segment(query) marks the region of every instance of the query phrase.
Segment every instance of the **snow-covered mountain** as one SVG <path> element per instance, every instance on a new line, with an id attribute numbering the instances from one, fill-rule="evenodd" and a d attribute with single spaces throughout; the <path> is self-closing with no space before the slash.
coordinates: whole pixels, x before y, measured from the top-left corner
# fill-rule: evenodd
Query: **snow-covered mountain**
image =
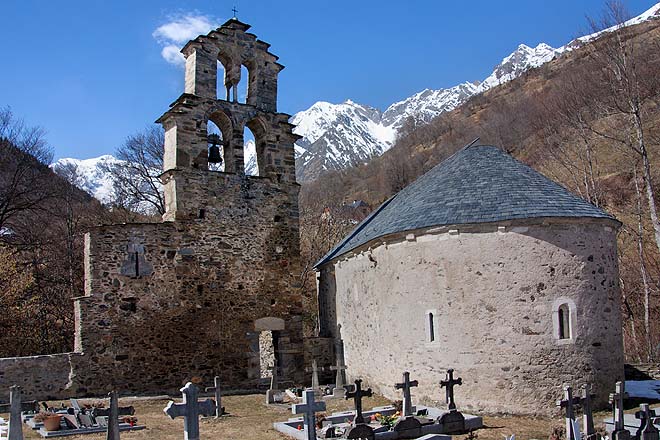
<path id="1" fill-rule="evenodd" d="M 510 81 L 532 68 L 536 68 L 567 52 L 571 51 L 613 29 L 611 28 L 578 38 L 559 48 L 554 48 L 544 43 L 532 47 L 522 44 L 500 62 L 489 76 L 480 82 L 465 82 L 446 89 L 431 90 L 427 89 L 391 105 L 384 111 L 348 100 L 339 104 L 318 101 L 308 109 L 297 113 L 290 120 L 296 127 L 293 132 L 304 137 L 295 144 L 297 163 L 297 176 L 300 181 L 312 180 L 325 171 L 342 169 L 365 162 L 389 149 L 395 141 L 398 133 L 410 123 L 423 125 L 442 113 L 455 109 L 473 96 Z M 79 186 L 102 201 L 107 201 L 112 189 L 111 179 L 104 173 L 101 164 L 117 160 L 111 156 L 103 156 L 86 160 L 62 159 L 52 165 L 55 169 L 64 167 L 77 168 Z M 252 175 L 257 173 L 256 151 L 254 141 L 248 140 L 245 146 L 245 157 L 246 173 Z M 660 19 L 660 2 L 642 14 L 626 22 L 625 25 L 637 24 L 647 20 Z"/>
<path id="2" fill-rule="evenodd" d="M 72 158 L 62 158 L 50 165 L 52 170 L 66 178 L 73 184 L 87 192 L 103 203 L 109 203 L 111 199 L 113 191 L 113 183 L 110 175 L 107 171 L 107 166 L 119 163 L 119 160 L 111 155 L 104 155 L 99 157 L 95 158 L 81 160 Z"/>

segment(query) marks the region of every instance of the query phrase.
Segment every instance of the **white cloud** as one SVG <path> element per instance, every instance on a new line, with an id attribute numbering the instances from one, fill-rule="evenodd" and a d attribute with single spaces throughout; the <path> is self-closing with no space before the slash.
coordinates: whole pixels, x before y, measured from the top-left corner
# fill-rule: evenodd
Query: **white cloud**
<path id="1" fill-rule="evenodd" d="M 161 54 L 167 62 L 182 67 L 185 63 L 183 56 L 179 52 L 182 46 L 190 40 L 202 34 L 206 34 L 219 26 L 214 18 L 202 15 L 189 13 L 172 17 L 170 21 L 158 27 L 151 35 L 163 46 Z"/>

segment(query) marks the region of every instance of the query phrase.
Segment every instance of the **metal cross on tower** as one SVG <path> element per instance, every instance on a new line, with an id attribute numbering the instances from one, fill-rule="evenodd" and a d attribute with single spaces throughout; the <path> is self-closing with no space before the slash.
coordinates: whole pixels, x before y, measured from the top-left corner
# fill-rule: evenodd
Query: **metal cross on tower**
<path id="1" fill-rule="evenodd" d="M 360 379 L 355 380 L 354 390 L 346 393 L 345 398 L 347 401 L 350 397 L 354 399 L 356 413 L 354 421 L 355 424 L 364 424 L 365 422 L 362 413 L 362 397 L 372 397 L 372 391 L 370 387 L 366 390 L 362 390 L 361 386 L 362 380 Z"/>
<path id="2" fill-rule="evenodd" d="M 462 378 L 453 379 L 454 369 L 448 369 L 445 380 L 440 382 L 441 388 L 446 387 L 446 402 L 450 411 L 456 411 L 456 406 L 454 398 L 454 385 L 462 385 Z"/>
<path id="3" fill-rule="evenodd" d="M 556 402 L 557 407 L 566 408 L 565 420 L 566 418 L 566 434 L 567 440 L 575 440 L 579 434 L 576 429 L 575 420 L 575 414 L 573 406 L 580 404 L 580 397 L 573 397 L 572 392 L 572 388 L 568 385 L 564 385 L 564 399 Z"/>
<path id="4" fill-rule="evenodd" d="M 237 17 L 236 15 L 238 11 L 235 6 L 232 9 L 233 14 L 233 18 L 236 19 Z"/>
<path id="5" fill-rule="evenodd" d="M 303 404 L 294 404 L 292 407 L 293 414 L 303 414 L 304 425 L 306 433 L 307 440 L 317 440 L 316 431 L 315 413 L 326 410 L 325 402 L 316 402 L 315 399 L 314 390 L 310 389 L 306 389 L 303 394 Z"/>
<path id="6" fill-rule="evenodd" d="M 625 383 L 619 380 L 616 384 L 615 393 L 611 393 L 609 396 L 609 402 L 612 406 L 614 426 L 614 430 L 612 433 L 612 440 L 629 440 L 631 437 L 629 431 L 625 430 L 624 419 L 624 399 L 628 397 L 627 393 L 625 391 Z"/>
<path id="7" fill-rule="evenodd" d="M 418 380 L 410 381 L 410 372 L 403 372 L 403 383 L 396 383 L 395 386 L 396 389 L 402 389 L 404 397 L 403 402 L 403 416 L 412 416 L 412 410 L 411 387 L 418 387 Z"/>
<path id="8" fill-rule="evenodd" d="M 184 419 L 184 440 L 199 440 L 199 415 L 203 415 L 208 417 L 215 413 L 215 403 L 211 398 L 199 403 L 198 398 L 198 389 L 193 383 L 189 382 L 180 390 L 183 394 L 183 400 L 181 404 L 176 404 L 171 400 L 163 411 L 172 419 L 182 416 Z"/>

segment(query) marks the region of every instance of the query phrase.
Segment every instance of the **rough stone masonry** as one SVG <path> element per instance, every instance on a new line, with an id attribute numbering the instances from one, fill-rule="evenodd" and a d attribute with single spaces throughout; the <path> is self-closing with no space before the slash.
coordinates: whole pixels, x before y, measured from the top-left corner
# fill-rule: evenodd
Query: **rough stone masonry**
<path id="1" fill-rule="evenodd" d="M 43 398 L 105 393 L 113 389 L 138 393 L 174 392 L 195 375 L 210 383 L 219 375 L 222 383 L 234 389 L 255 389 L 260 381 L 260 332 L 270 332 L 281 381 L 302 381 L 303 347 L 301 311 L 298 200 L 299 186 L 295 179 L 294 143 L 299 137 L 293 133 L 288 114 L 277 113 L 277 75 L 283 68 L 267 44 L 246 31 L 250 26 L 232 18 L 219 28 L 189 42 L 182 51 L 186 59 L 185 91 L 158 120 L 165 128 L 164 183 L 167 210 L 161 223 L 99 226 L 87 234 L 85 242 L 85 293 L 75 301 L 76 321 L 75 352 L 58 355 L 0 360 L 0 388 L 16 383 L 24 386 L 26 398 Z M 228 72 L 236 65 L 247 67 L 249 74 L 248 92 L 245 104 L 218 98 L 216 89 L 219 60 Z M 225 171 L 208 170 L 208 121 L 214 122 L 221 132 Z M 245 126 L 254 132 L 259 176 L 245 176 L 243 152 Z"/>

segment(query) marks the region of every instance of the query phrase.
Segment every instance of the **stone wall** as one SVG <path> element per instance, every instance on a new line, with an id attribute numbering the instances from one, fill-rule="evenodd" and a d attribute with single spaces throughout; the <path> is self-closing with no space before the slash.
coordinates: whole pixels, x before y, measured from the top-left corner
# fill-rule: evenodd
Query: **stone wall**
<path id="1" fill-rule="evenodd" d="M 98 394 L 114 388 L 127 392 L 152 393 L 175 391 L 191 377 L 199 376 L 209 383 L 217 374 L 228 389 L 257 389 L 260 377 L 259 333 L 263 330 L 276 330 L 278 334 L 276 352 L 283 380 L 296 380 L 303 363 L 301 300 L 298 276 L 300 270 L 297 207 L 298 184 L 273 183 L 270 179 L 202 170 L 182 173 L 191 193 L 195 188 L 195 203 L 205 208 L 205 216 L 193 220 L 149 224 L 101 226 L 89 233 L 86 243 L 86 296 L 78 299 L 78 336 L 75 348 L 84 354 L 87 365 L 75 373 L 80 394 Z M 255 322 L 263 318 L 276 318 L 277 328 L 256 328 Z"/>
<path id="2" fill-rule="evenodd" d="M 0 403 L 5 403 L 9 401 L 9 387 L 15 385 L 22 386 L 22 396 L 23 400 L 44 399 L 62 399 L 74 396 L 77 391 L 71 367 L 80 359 L 81 355 L 74 353 L 62 353 L 64 354 L 46 355 L 25 357 L 5 358 L 0 359 Z"/>
<path id="3" fill-rule="evenodd" d="M 582 223 L 557 219 L 542 223 L 524 222 L 434 229 L 386 237 L 368 244 L 334 264 L 334 271 L 322 268 L 319 286 L 336 286 L 336 291 L 320 290 L 321 304 L 336 304 L 336 310 L 329 310 L 323 316 L 336 318 L 341 326 L 349 377 L 362 377 L 368 385 L 389 398 L 400 398 L 393 385 L 405 370 L 421 383 L 413 392 L 417 400 L 443 401 L 444 393 L 439 384 L 447 368 L 454 368 L 465 384 L 456 390 L 458 406 L 467 411 L 542 413 L 553 411 L 555 399 L 560 396 L 562 382 L 578 386 L 586 381 L 592 383 L 597 394 L 596 405 L 603 408 L 615 381 L 623 379 L 623 358 L 615 222 L 586 220 Z M 572 338 L 558 340 L 557 308 L 561 304 L 570 304 Z M 331 334 L 337 323 L 328 320 L 321 322 L 322 332 Z M 433 313 L 434 338 L 431 342 L 429 313 Z M 336 295 L 336 301 L 324 297 Z M 335 275 L 332 281 L 323 278 Z"/>

